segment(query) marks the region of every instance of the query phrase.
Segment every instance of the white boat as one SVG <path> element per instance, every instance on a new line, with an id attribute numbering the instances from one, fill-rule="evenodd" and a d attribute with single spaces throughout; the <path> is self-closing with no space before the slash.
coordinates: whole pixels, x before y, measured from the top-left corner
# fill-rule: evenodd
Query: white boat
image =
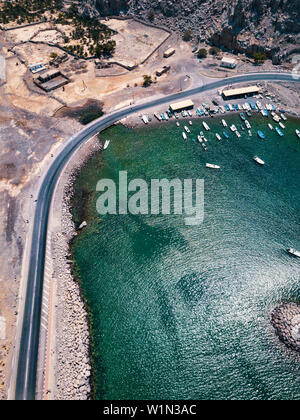
<path id="1" fill-rule="evenodd" d="M 191 111 L 188 111 L 188 114 L 191 118 L 192 116 L 193 115 Z"/>
<path id="2" fill-rule="evenodd" d="M 146 124 L 150 123 L 149 122 L 148 117 L 145 115 L 142 116 L 142 121 Z"/>
<path id="3" fill-rule="evenodd" d="M 180 123 L 178 122 L 176 122 L 177 127 L 180 127 Z"/>
<path id="4" fill-rule="evenodd" d="M 197 139 L 198 137 L 198 142 L 201 143 L 203 142 L 203 140 L 201 136 L 199 134 L 198 136 Z"/>
<path id="5" fill-rule="evenodd" d="M 185 132 L 182 132 L 182 136 L 184 140 L 187 140 L 187 136 Z"/>
<path id="6" fill-rule="evenodd" d="M 107 140 L 104 145 L 103 149 L 106 150 L 108 147 L 110 143 L 110 142 L 111 141 Z"/>
<path id="7" fill-rule="evenodd" d="M 231 131 L 236 132 L 237 130 L 237 129 L 235 125 L 231 125 L 230 128 Z"/>
<path id="8" fill-rule="evenodd" d="M 287 249 L 287 252 L 292 255 L 300 258 L 300 252 L 294 249 L 294 248 L 291 248 Z"/>
<path id="9" fill-rule="evenodd" d="M 192 126 L 192 121 L 189 121 L 189 125 Z"/>
<path id="10" fill-rule="evenodd" d="M 254 159 L 254 161 L 258 163 L 258 164 L 263 166 L 264 164 L 265 166 L 265 162 L 257 156 L 255 156 Z"/>
<path id="11" fill-rule="evenodd" d="M 283 114 L 280 114 L 281 118 L 285 121 L 287 121 L 287 117 Z"/>
<path id="12" fill-rule="evenodd" d="M 228 126 L 227 122 L 223 119 L 222 118 L 222 123 L 224 127 L 227 127 Z"/>
<path id="13" fill-rule="evenodd" d="M 250 130 L 248 130 L 248 133 L 251 138 L 252 136 L 252 131 Z"/>
<path id="14" fill-rule="evenodd" d="M 212 164 L 206 163 L 206 167 L 208 168 L 215 169 L 220 169 L 220 166 Z"/>
<path id="15" fill-rule="evenodd" d="M 245 120 L 245 124 L 248 130 L 249 128 L 250 130 L 251 126 L 248 120 Z"/>
<path id="16" fill-rule="evenodd" d="M 190 133 L 190 131 L 188 127 L 186 126 L 184 126 L 185 131 L 188 133 Z"/>
<path id="17" fill-rule="evenodd" d="M 203 127 L 204 127 L 206 131 L 210 131 L 210 128 L 206 122 L 203 122 Z"/>
<path id="18" fill-rule="evenodd" d="M 237 131 L 235 132 L 237 137 L 240 138 L 241 138 L 241 134 Z"/>
<path id="19" fill-rule="evenodd" d="M 297 137 L 298 136 L 299 139 L 300 137 L 300 130 L 297 129 L 296 132 Z"/>
<path id="20" fill-rule="evenodd" d="M 269 123 L 268 126 L 270 129 L 270 130 L 274 130 L 273 126 L 271 126 L 273 125 Z"/>
<path id="21" fill-rule="evenodd" d="M 220 141 L 223 139 L 221 137 L 217 132 L 216 136 L 219 142 Z"/>
<path id="22" fill-rule="evenodd" d="M 279 126 L 283 129 L 287 128 L 286 127 L 282 122 L 279 122 Z"/>

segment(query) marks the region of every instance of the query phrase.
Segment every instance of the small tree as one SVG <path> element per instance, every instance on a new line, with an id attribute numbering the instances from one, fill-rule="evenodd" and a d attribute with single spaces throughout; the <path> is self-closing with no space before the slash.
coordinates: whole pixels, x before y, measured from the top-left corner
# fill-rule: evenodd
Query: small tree
<path id="1" fill-rule="evenodd" d="M 255 64 L 262 64 L 266 61 L 267 57 L 265 53 L 264 53 L 259 52 L 254 54 L 254 58 Z"/>
<path id="2" fill-rule="evenodd" d="M 144 75 L 143 78 L 144 78 L 143 87 L 149 87 L 152 83 L 153 82 L 152 79 L 151 75 Z"/>
<path id="3" fill-rule="evenodd" d="M 58 54 L 56 52 L 52 52 L 50 55 L 50 57 L 53 61 L 54 60 L 58 58 Z"/>
<path id="4" fill-rule="evenodd" d="M 210 54 L 215 56 L 219 54 L 220 53 L 220 49 L 218 47 L 214 46 L 215 47 L 211 47 L 209 51 Z"/>
<path id="5" fill-rule="evenodd" d="M 206 49 L 203 48 L 199 50 L 197 54 L 197 55 L 199 59 L 203 59 L 207 57 L 207 53 L 208 54 Z"/>
<path id="6" fill-rule="evenodd" d="M 152 22 L 155 18 L 155 13 L 153 9 L 151 9 L 148 14 L 148 19 Z"/>
<path id="7" fill-rule="evenodd" d="M 185 42 L 189 42 L 192 38 L 192 32 L 189 30 L 188 30 L 184 32 L 183 39 Z"/>

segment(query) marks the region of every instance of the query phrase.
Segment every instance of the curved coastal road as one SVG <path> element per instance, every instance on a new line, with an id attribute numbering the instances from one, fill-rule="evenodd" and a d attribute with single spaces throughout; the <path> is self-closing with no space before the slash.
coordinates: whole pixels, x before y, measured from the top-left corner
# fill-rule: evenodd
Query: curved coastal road
<path id="1" fill-rule="evenodd" d="M 94 135 L 129 115 L 146 109 L 159 106 L 207 91 L 224 87 L 232 84 L 255 81 L 281 81 L 300 82 L 300 79 L 296 79 L 289 73 L 252 73 L 247 75 L 243 75 L 219 80 L 200 87 L 174 94 L 120 110 L 104 116 L 85 127 L 82 131 L 70 138 L 63 150 L 54 160 L 41 185 L 36 205 L 32 238 L 28 275 L 26 297 L 23 318 L 22 332 L 20 344 L 15 395 L 16 400 L 31 400 L 35 398 L 40 325 L 43 285 L 48 218 L 52 196 L 59 177 L 69 159 L 78 147 Z"/>

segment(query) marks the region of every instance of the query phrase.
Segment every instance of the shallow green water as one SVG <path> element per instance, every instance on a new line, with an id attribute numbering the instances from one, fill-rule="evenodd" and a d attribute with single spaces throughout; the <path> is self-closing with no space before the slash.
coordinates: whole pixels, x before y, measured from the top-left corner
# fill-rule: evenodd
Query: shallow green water
<path id="1" fill-rule="evenodd" d="M 80 222 L 88 219 L 88 228 L 77 237 L 73 246 L 84 293 L 91 309 L 93 324 L 95 375 L 98 399 L 300 399 L 300 363 L 276 339 L 269 321 L 271 309 L 282 301 L 300 298 L 299 260 L 288 256 L 284 249 L 290 246 L 300 249 L 299 221 L 300 203 L 299 185 L 300 175 L 300 142 L 294 133 L 300 122 L 289 119 L 284 139 L 269 131 L 266 119 L 257 116 L 250 119 L 254 134 L 251 139 L 244 131 L 241 140 L 231 133 L 230 141 L 217 142 L 214 132 L 224 132 L 219 119 L 208 120 L 213 132 L 208 135 L 208 153 L 190 140 L 203 130 L 200 120 L 195 120 L 187 142 L 181 138 L 182 129 L 171 123 L 131 130 L 118 126 L 105 131 L 102 138 L 111 140 L 110 146 L 104 153 L 93 158 L 77 179 L 74 214 Z M 102 178 L 111 178 L 117 181 L 119 170 L 127 170 L 129 179 L 174 178 L 205 178 L 205 220 L 201 226 L 186 227 L 182 216 L 105 216 L 100 218 L 96 213 L 96 182 Z M 218 164 L 223 168 L 219 171 L 210 171 L 204 168 L 206 162 Z M 265 142 L 257 139 L 255 127 L 262 128 L 267 136 Z M 238 116 L 226 116 L 226 121 L 242 126 Z M 267 164 L 262 168 L 253 161 L 256 154 Z M 82 200 L 86 206 L 83 212 Z"/>

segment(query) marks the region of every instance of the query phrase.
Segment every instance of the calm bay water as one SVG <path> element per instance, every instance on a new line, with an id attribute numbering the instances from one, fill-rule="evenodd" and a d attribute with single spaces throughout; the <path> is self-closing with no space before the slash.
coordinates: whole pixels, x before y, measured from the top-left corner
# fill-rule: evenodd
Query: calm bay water
<path id="1" fill-rule="evenodd" d="M 271 132 L 264 117 L 253 116 L 250 120 L 253 130 L 253 138 L 240 130 L 243 138 L 239 139 L 231 133 L 231 140 L 218 142 L 214 134 L 224 132 L 219 118 L 208 121 L 213 131 L 207 135 L 209 152 L 204 152 L 200 144 L 191 142 L 203 128 L 200 120 L 195 120 L 187 142 L 181 136 L 183 122 L 179 130 L 174 122 L 131 130 L 118 125 L 103 133 L 103 140 L 111 139 L 110 147 L 102 154 L 93 157 L 77 179 L 75 189 L 74 216 L 77 221 L 88 220 L 88 227 L 74 240 L 73 249 L 82 283 L 82 289 L 91 310 L 94 347 L 96 394 L 97 399 L 300 399 L 300 361 L 277 341 L 269 321 L 271 309 L 284 300 L 300 300 L 300 260 L 289 257 L 285 251 L 290 246 L 300 249 L 300 196 L 299 192 L 300 170 L 300 142 L 294 131 L 300 127 L 299 121 L 289 119 L 284 139 Z M 102 178 L 113 178 L 117 183 L 119 170 L 128 170 L 128 179 L 141 178 L 149 181 L 153 178 L 205 178 L 205 218 L 202 226 L 185 227 L 183 216 L 97 216 L 96 211 L 96 182 Z M 205 162 L 221 165 L 220 172 L 205 169 Z M 240 128 L 241 122 L 238 116 L 226 116 L 227 123 L 235 123 Z M 266 135 L 265 142 L 256 137 L 257 128 L 262 128 Z M 262 168 L 253 161 L 256 154 L 267 164 Z"/>

